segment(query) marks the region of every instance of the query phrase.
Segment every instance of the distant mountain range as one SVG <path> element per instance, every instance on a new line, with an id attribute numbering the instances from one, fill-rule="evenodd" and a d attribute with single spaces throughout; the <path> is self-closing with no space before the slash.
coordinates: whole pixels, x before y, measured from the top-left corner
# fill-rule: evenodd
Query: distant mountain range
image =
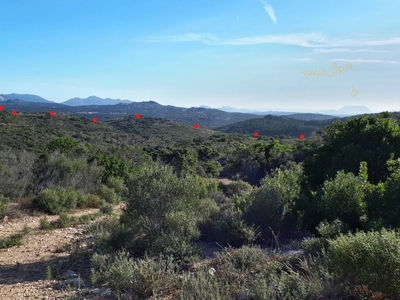
<path id="1" fill-rule="evenodd" d="M 105 99 L 95 96 L 89 96 L 91 97 L 84 98 L 80 98 L 76 97 L 68 100 L 64 102 L 62 102 L 62 104 L 72 106 L 76 106 L 95 105 L 113 105 L 121 103 L 133 103 L 133 101 L 127 100 L 115 99 L 105 98 Z"/>
<path id="2" fill-rule="evenodd" d="M 330 115 L 330 117 L 334 116 L 335 117 L 341 117 L 354 115 L 368 113 L 372 113 L 368 107 L 362 106 L 345 106 L 338 110 L 335 110 L 309 111 L 308 113 Z M 282 116 L 287 115 L 298 114 L 299 112 L 272 111 L 260 111 L 248 109 L 240 109 L 228 106 L 224 106 L 216 109 L 228 112 L 238 112 L 254 114 L 261 115 L 275 115 Z M 202 105 L 201 108 L 212 109 L 208 106 Z"/>
<path id="3" fill-rule="evenodd" d="M 26 94 L 19 94 L 13 93 L 11 94 L 1 94 L 0 97 L 0 101 L 11 100 L 21 100 L 29 102 L 48 103 L 54 103 L 54 102 L 47 100 L 41 97 L 36 95 Z"/>
<path id="4" fill-rule="evenodd" d="M 53 102 L 36 95 L 11 93 L 13 94 L 0 94 L 0 102 L 5 104 L 5 110 L 16 109 L 22 112 L 43 112 L 53 110 L 59 113 L 66 113 L 78 115 L 86 115 L 91 118 L 95 117 L 101 120 L 108 120 L 139 113 L 145 116 L 164 118 L 179 121 L 190 124 L 196 123 L 203 127 L 213 128 L 257 118 L 267 115 L 284 116 L 293 119 L 305 121 L 311 121 L 326 120 L 371 112 L 367 107 L 361 106 L 346 106 L 338 110 L 329 110 L 318 113 L 308 113 L 269 111 L 255 111 L 235 108 L 227 106 L 216 109 L 206 106 L 186 108 L 172 106 L 170 105 L 165 106 L 153 101 L 134 102 L 129 100 L 113 99 L 108 98 L 104 99 L 96 96 L 91 96 L 87 98 L 73 98 L 61 103 Z"/>
<path id="5" fill-rule="evenodd" d="M 113 99 L 109 98 L 103 98 L 95 96 L 91 96 L 86 98 L 82 98 L 76 97 L 58 104 L 62 104 L 70 106 L 106 105 L 127 104 L 136 103 L 130 100 Z M 345 106 L 338 110 L 311 111 L 306 113 L 319 114 L 323 114 L 330 117 L 333 116 L 335 117 L 340 116 L 340 117 L 367 113 L 372 113 L 366 106 Z M 242 113 L 258 115 L 290 115 L 297 114 L 300 112 L 272 111 L 260 111 L 248 109 L 240 109 L 228 106 L 224 106 L 216 109 L 221 111 L 228 112 Z M 26 94 L 19 94 L 14 93 L 10 94 L 0 94 L 0 101 L 11 100 L 21 100 L 29 102 L 44 103 L 57 103 L 48 100 L 36 95 Z M 208 106 L 203 105 L 197 108 L 214 109 Z M 324 120 L 326 118 L 321 116 Z"/>

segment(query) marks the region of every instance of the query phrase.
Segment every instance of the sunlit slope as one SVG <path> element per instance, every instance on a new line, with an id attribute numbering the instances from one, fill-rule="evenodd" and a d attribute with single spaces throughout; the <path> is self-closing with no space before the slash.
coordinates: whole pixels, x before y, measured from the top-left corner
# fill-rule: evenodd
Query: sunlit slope
<path id="1" fill-rule="evenodd" d="M 227 133 L 250 134 L 257 132 L 261 135 L 269 136 L 274 135 L 286 135 L 298 137 L 301 133 L 309 137 L 314 132 L 321 130 L 324 126 L 331 125 L 336 119 L 307 121 L 294 119 L 283 116 L 276 116 L 268 115 L 262 118 L 253 119 L 240 122 L 215 128 L 215 130 Z"/>
<path id="2" fill-rule="evenodd" d="M 79 142 L 92 144 L 98 146 L 107 146 L 111 145 L 120 146 L 124 145 L 143 146 L 172 146 L 190 143 L 195 138 L 204 138 L 213 134 L 213 130 L 208 130 L 200 127 L 196 129 L 192 126 L 174 121 L 157 118 L 145 117 L 137 118 L 133 116 L 102 122 L 95 123 L 87 118 L 62 114 L 58 114 L 51 116 L 47 113 L 20 113 L 14 116 L 9 112 L 0 111 L 0 145 L 12 146 L 13 148 L 33 150 L 37 152 L 41 152 L 45 150 L 48 143 L 54 139 L 64 136 L 72 138 Z"/>

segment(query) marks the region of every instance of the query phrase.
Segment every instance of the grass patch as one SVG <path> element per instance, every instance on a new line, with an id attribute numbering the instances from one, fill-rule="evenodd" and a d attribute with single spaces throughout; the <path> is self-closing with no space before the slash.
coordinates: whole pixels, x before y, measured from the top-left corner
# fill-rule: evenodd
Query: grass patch
<path id="1" fill-rule="evenodd" d="M 69 227 L 78 225 L 83 224 L 87 224 L 92 221 L 93 221 L 103 213 L 99 212 L 97 213 L 84 215 L 79 217 L 69 216 L 65 213 L 60 214 L 58 219 L 53 221 L 48 221 L 47 217 L 45 216 L 46 217 L 40 219 L 40 229 L 45 230 L 57 229 Z"/>
<path id="2" fill-rule="evenodd" d="M 30 233 L 31 229 L 29 226 L 25 225 L 22 231 L 22 232 L 14 234 L 8 237 L 0 238 L 0 249 L 4 249 L 9 248 L 14 246 L 18 246 L 22 244 L 22 239 L 26 234 Z"/>

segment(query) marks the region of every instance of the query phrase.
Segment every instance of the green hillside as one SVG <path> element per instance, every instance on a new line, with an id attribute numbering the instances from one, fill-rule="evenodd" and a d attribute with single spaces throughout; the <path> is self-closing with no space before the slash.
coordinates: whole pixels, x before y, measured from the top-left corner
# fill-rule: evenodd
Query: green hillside
<path id="1" fill-rule="evenodd" d="M 286 116 L 276 116 L 268 115 L 262 118 L 253 119 L 240 122 L 215 128 L 215 130 L 227 133 L 250 134 L 257 132 L 261 135 L 267 136 L 282 135 L 287 135 L 297 137 L 301 134 L 307 136 L 311 136 L 313 132 L 320 131 L 325 126 L 330 125 L 337 119 L 319 120 L 315 120 L 309 121 L 293 119 Z"/>

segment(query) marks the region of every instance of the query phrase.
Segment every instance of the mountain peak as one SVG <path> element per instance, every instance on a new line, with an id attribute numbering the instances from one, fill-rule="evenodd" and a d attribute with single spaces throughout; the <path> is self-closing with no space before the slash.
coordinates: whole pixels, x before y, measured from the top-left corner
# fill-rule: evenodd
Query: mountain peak
<path id="1" fill-rule="evenodd" d="M 132 101 L 128 100 L 115 99 L 105 98 L 106 99 L 93 95 L 86 98 L 82 98 L 76 97 L 68 100 L 62 103 L 62 104 L 72 106 L 77 106 L 96 105 L 115 105 L 121 103 L 133 103 Z"/>

